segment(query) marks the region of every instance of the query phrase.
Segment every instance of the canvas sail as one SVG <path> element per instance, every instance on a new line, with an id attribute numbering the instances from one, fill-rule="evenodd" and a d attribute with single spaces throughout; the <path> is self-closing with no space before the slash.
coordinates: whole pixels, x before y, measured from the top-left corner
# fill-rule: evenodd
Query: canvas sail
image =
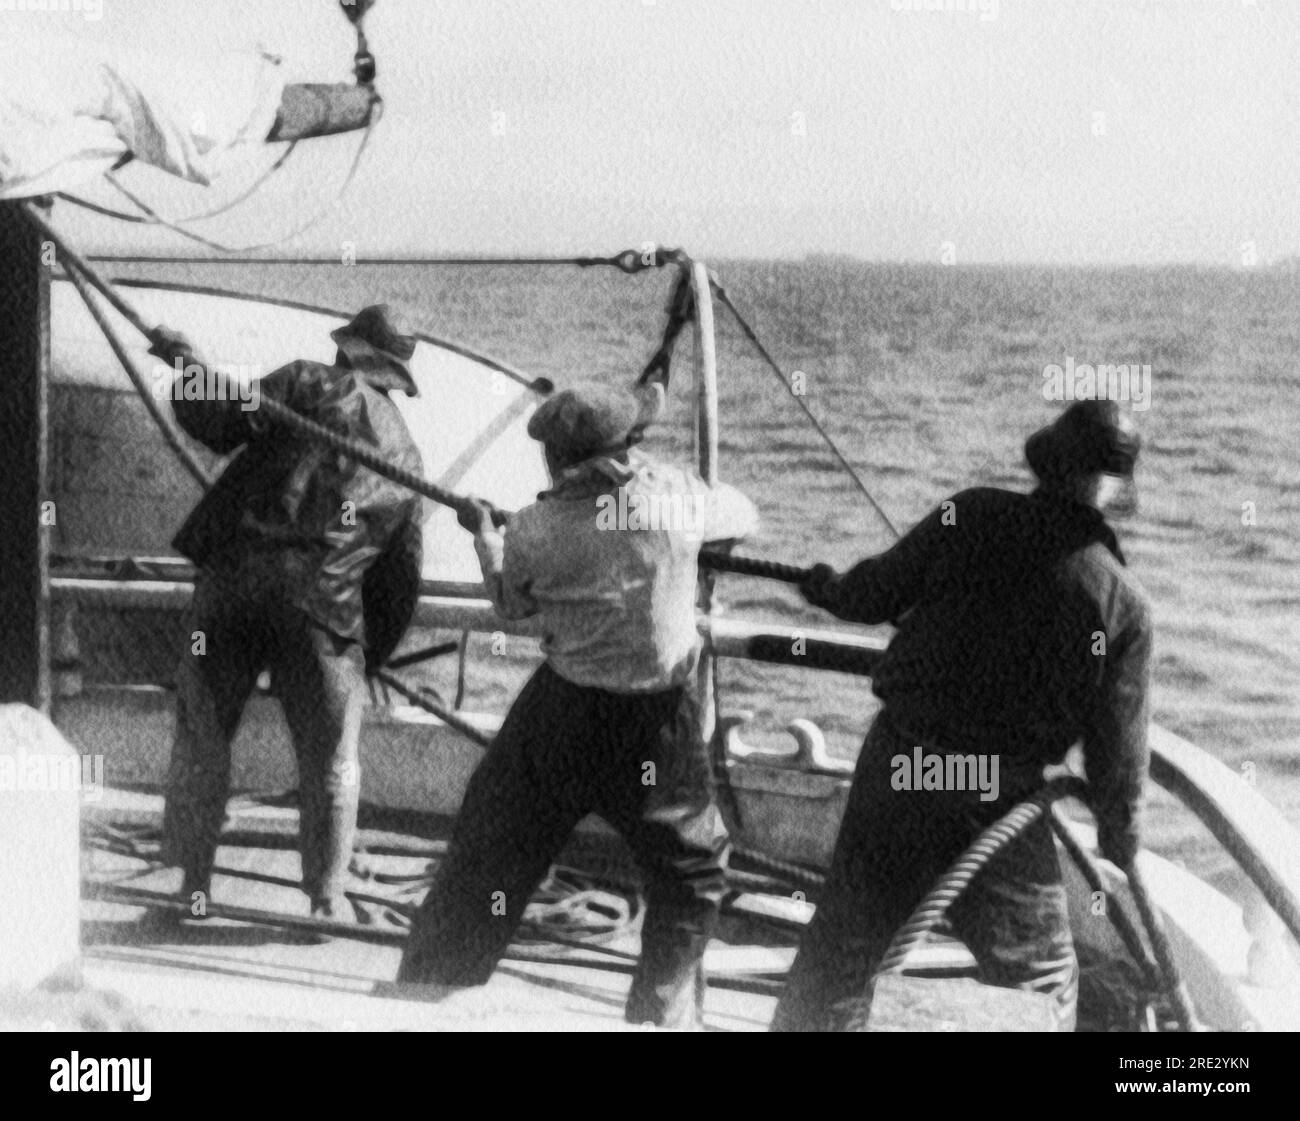
<path id="1" fill-rule="evenodd" d="M 127 378 L 70 283 L 52 284 L 52 388 L 53 486 L 59 514 L 54 533 L 53 551 L 66 555 L 167 555 L 171 537 L 201 493 L 166 447 Z M 537 400 L 532 391 L 485 360 L 451 346 L 421 340 L 409 365 L 420 389 L 420 396 L 394 395 L 423 457 L 426 478 L 464 493 L 480 495 L 509 510 L 531 503 L 548 483 L 537 444 L 526 435 L 526 423 Z M 346 318 L 325 312 L 237 296 L 159 287 L 131 287 L 130 300 L 150 321 L 180 326 L 213 365 L 241 378 L 258 378 L 295 359 L 332 362 L 336 348 L 328 334 Z M 482 580 L 470 535 L 459 528 L 452 510 L 425 502 L 424 577 L 429 580 L 477 586 Z M 151 375 L 161 364 L 146 353 L 147 344 L 118 320 L 139 368 Z M 216 459 L 195 443 L 195 451 L 217 468 Z"/>
<path id="2" fill-rule="evenodd" d="M 0 64 L 0 201 L 68 190 L 107 171 L 125 154 L 191 182 L 208 185 L 219 173 L 226 156 L 239 145 L 264 142 L 275 121 L 285 87 L 280 60 L 263 52 L 185 50 L 161 55 L 112 51 L 90 44 L 53 37 L 24 43 L 22 50 L 7 50 Z"/>

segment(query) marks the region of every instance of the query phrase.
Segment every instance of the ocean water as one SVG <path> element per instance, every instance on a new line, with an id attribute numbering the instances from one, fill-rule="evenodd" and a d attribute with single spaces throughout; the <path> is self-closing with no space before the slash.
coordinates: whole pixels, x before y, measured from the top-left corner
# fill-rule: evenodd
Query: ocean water
<path id="1" fill-rule="evenodd" d="M 1074 362 L 1150 366 L 1150 406 L 1135 414 L 1143 434 L 1139 511 L 1117 528 L 1131 567 L 1152 598 L 1158 631 L 1153 718 L 1237 770 L 1300 827 L 1300 275 L 1286 272 L 1179 269 L 1073 269 L 880 265 L 833 258 L 791 262 L 717 262 L 717 276 L 787 373 L 802 372 L 807 407 L 820 418 L 892 521 L 904 530 L 950 493 L 975 484 L 1027 490 L 1032 482 L 1021 451 L 1025 437 L 1063 407 L 1044 397 L 1044 367 Z M 657 345 L 672 277 L 665 271 L 629 277 L 612 270 L 563 267 L 202 263 L 175 265 L 115 264 L 115 274 L 205 284 L 349 309 L 382 299 L 402 308 L 418 326 L 564 384 L 584 378 L 633 379 Z M 722 308 L 717 307 L 722 477 L 754 498 L 764 520 L 743 552 L 799 564 L 826 561 L 841 567 L 888 546 L 893 537 Z M 815 719 L 838 754 L 854 753 L 876 708 L 867 682 L 847 676 L 726 662 L 719 668 L 724 708 L 752 711 L 751 741 L 779 745 L 790 719 Z M 807 625 L 831 622 L 783 585 L 728 576 L 719 579 L 718 598 L 729 614 Z M 1152 843 L 1214 877 L 1226 876 L 1213 842 L 1158 794 L 1152 809 Z M 690 331 L 679 345 L 669 413 L 646 447 L 687 460 L 691 456 Z M 505 669 L 470 675 L 466 703 L 502 710 L 534 660 L 525 649 Z"/>

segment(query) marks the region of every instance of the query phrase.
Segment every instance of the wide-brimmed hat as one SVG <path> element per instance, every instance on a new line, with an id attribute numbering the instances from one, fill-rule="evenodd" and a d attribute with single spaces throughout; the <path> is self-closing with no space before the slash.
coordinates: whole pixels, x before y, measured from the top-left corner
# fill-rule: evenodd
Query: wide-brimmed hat
<path id="1" fill-rule="evenodd" d="M 1131 418 L 1115 401 L 1089 399 L 1074 402 L 1052 423 L 1031 435 L 1025 445 L 1026 460 L 1041 481 L 1058 481 L 1077 476 L 1101 472 L 1131 479 L 1140 448 L 1140 437 Z"/>
<path id="2" fill-rule="evenodd" d="M 546 445 L 563 464 L 571 465 L 604 453 L 619 451 L 639 441 L 644 431 L 658 416 L 664 405 L 664 391 L 661 385 L 654 383 L 636 390 L 596 383 L 583 383 L 555 393 L 534 412 L 527 426 L 528 434 Z"/>
<path id="3" fill-rule="evenodd" d="M 330 336 L 353 364 L 360 369 L 372 365 L 376 355 L 388 360 L 395 364 L 411 378 L 408 362 L 415 352 L 417 340 L 402 317 L 392 311 L 387 303 L 364 307 L 347 323 L 331 332 Z"/>

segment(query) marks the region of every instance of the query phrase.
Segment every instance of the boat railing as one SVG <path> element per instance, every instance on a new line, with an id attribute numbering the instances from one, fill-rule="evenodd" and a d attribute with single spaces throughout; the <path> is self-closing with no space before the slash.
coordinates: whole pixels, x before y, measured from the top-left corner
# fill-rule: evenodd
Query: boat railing
<path id="1" fill-rule="evenodd" d="M 1151 724 L 1151 779 L 1178 799 L 1212 832 L 1294 937 L 1300 941 L 1300 852 L 1295 831 L 1278 810 L 1242 777 L 1202 749 L 1162 727 Z M 869 676 L 888 644 L 885 638 L 834 629 L 803 628 L 701 613 L 697 623 L 712 656 Z M 56 607 L 73 605 L 115 610 L 186 608 L 193 588 L 189 580 L 53 577 L 50 585 Z M 412 625 L 422 628 L 537 638 L 540 630 L 533 620 L 502 620 L 489 600 L 474 594 L 476 585 L 437 585 L 438 595 L 421 595 Z"/>
<path id="2" fill-rule="evenodd" d="M 868 676 L 888 644 L 883 638 L 829 629 L 774 625 L 701 613 L 698 617 L 698 629 L 715 656 L 849 673 Z M 50 583 L 55 601 L 108 610 L 181 610 L 188 605 L 192 590 L 191 579 L 122 579 L 113 577 L 55 576 Z M 421 595 L 412 622 L 412 627 L 540 638 L 540 628 L 534 620 L 507 620 L 498 615 L 490 600 L 474 593 L 480 585 L 434 584 L 437 594 Z M 139 561 L 142 566 L 170 566 L 190 573 L 189 566 L 168 560 Z"/>

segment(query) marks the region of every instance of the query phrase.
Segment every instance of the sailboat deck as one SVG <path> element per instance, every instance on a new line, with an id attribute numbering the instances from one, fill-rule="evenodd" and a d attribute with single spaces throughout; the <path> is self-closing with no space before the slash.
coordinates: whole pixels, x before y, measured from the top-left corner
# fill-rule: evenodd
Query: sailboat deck
<path id="1" fill-rule="evenodd" d="M 135 1020 L 153 1030 L 225 1030 L 606 1031 L 645 1030 L 622 1019 L 630 974 L 609 970 L 627 965 L 598 951 L 519 941 L 487 985 L 457 991 L 437 1003 L 375 994 L 375 988 L 395 978 L 401 946 L 336 938 L 321 942 L 302 932 L 214 917 L 163 930 L 148 921 L 149 907 L 88 897 L 82 904 L 83 972 L 90 989 L 118 994 Z M 84 853 L 88 880 L 160 895 L 176 890 L 176 872 L 131 857 L 92 848 Z M 212 885 L 212 903 L 306 918 L 308 901 L 297 888 L 217 874 Z M 775 997 L 710 986 L 706 1002 L 706 1030 L 765 1031 L 773 1012 Z M 714 943 L 705 962 L 710 971 L 771 975 L 789 968 L 793 946 Z M 300 858 L 291 848 L 222 844 L 217 867 L 297 881 Z M 93 822 L 154 816 L 161 802 L 156 796 L 111 791 L 88 817 Z M 238 811 L 227 835 L 261 829 L 271 838 L 297 817 L 288 808 L 266 806 Z M 389 875 L 417 875 L 427 867 L 428 857 L 384 854 L 366 860 Z M 638 936 L 629 931 L 606 945 L 627 955 L 638 951 Z M 517 960 L 540 953 L 559 960 Z"/>

